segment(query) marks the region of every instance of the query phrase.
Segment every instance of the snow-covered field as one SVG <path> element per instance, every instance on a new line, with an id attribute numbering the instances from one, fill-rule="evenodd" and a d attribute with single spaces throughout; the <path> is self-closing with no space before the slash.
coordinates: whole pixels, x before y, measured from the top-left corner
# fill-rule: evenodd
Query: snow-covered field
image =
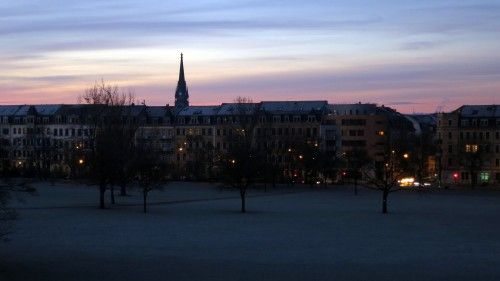
<path id="1" fill-rule="evenodd" d="M 406 192 L 391 194 L 389 201 L 389 215 L 380 214 L 380 193 L 362 189 L 359 196 L 354 196 L 351 190 L 342 187 L 325 190 L 313 190 L 301 188 L 281 189 L 274 192 L 253 192 L 247 203 L 249 213 L 240 214 L 238 192 L 218 189 L 214 184 L 171 183 L 163 192 L 151 194 L 150 214 L 142 214 L 140 194 L 135 193 L 127 198 L 117 197 L 119 205 L 103 210 L 97 209 L 98 193 L 95 187 L 61 184 L 52 187 L 46 183 L 37 185 L 40 196 L 26 198 L 26 203 L 18 205 L 19 219 L 8 243 L 0 242 L 0 280 L 267 280 L 500 280 L 500 192 L 444 190 L 424 193 Z"/>

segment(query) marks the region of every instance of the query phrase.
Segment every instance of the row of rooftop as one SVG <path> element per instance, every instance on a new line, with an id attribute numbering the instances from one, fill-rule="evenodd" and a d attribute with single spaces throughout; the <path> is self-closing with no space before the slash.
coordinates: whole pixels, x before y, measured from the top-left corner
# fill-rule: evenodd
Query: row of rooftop
<path id="1" fill-rule="evenodd" d="M 372 115 L 388 113 L 391 115 L 401 115 L 391 108 L 369 103 L 341 104 L 330 104 L 326 101 L 263 101 L 258 103 L 243 104 L 248 108 L 254 108 L 260 111 L 271 114 L 322 114 L 345 115 Z M 135 105 L 128 107 L 131 110 L 127 113 L 135 117 L 144 114 L 150 117 L 181 116 L 218 116 L 235 115 L 240 114 L 245 111 L 240 110 L 242 104 L 232 103 L 223 103 L 219 105 L 209 106 L 188 106 L 181 109 L 171 106 L 155 106 Z M 0 116 L 5 117 L 19 117 L 31 115 L 46 116 L 69 115 L 80 115 L 84 114 L 93 107 L 92 105 L 80 104 L 55 104 L 53 105 L 0 105 Z M 470 118 L 477 117 L 495 118 L 500 117 L 500 105 L 464 105 L 456 110 L 461 116 Z M 432 115 L 412 115 L 415 119 L 428 118 L 433 118 Z"/>
<path id="2" fill-rule="evenodd" d="M 330 104 L 326 101 L 262 101 L 264 102 L 245 104 L 245 106 L 250 108 L 254 107 L 258 110 L 273 114 L 298 114 L 321 113 L 329 113 L 337 115 L 373 115 L 384 111 L 396 113 L 395 111 L 387 107 L 379 107 L 375 104 L 364 104 L 360 103 L 352 104 Z M 138 115 L 145 113 L 153 117 L 160 117 L 170 115 L 184 116 L 201 115 L 211 116 L 218 115 L 230 115 L 239 114 L 242 112 L 239 108 L 243 104 L 231 103 L 222 103 L 221 105 L 207 106 L 188 106 L 181 109 L 171 106 L 150 106 L 138 105 L 130 106 L 132 115 Z M 61 115 L 82 114 L 87 109 L 92 107 L 92 105 L 78 104 L 55 104 L 51 105 L 0 105 L 0 116 L 22 116 L 33 115 L 46 116 Z"/>

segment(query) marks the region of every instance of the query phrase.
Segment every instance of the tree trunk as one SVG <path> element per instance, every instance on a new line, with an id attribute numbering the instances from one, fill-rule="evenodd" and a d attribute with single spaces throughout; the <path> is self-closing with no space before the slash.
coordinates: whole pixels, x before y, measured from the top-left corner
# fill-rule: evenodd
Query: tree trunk
<path id="1" fill-rule="evenodd" d="M 245 203 L 246 191 L 243 187 L 240 189 L 241 205 L 241 212 L 244 213 L 246 212 L 246 205 L 245 207 L 246 201 Z"/>
<path id="2" fill-rule="evenodd" d="M 115 200 L 114 189 L 114 184 L 111 184 L 110 187 L 110 194 L 111 204 L 115 204 Z"/>
<path id="3" fill-rule="evenodd" d="M 383 192 L 382 213 L 385 214 L 388 212 L 387 207 L 387 202 L 389 191 L 388 193 L 387 189 L 384 189 Z"/>
<path id="4" fill-rule="evenodd" d="M 121 184 L 120 189 L 120 195 L 123 196 L 127 196 L 126 188 L 126 184 Z"/>
<path id="5" fill-rule="evenodd" d="M 101 182 L 99 187 L 100 191 L 100 209 L 104 209 L 105 207 L 105 199 L 104 197 L 106 189 L 106 184 L 102 182 Z"/>
<path id="6" fill-rule="evenodd" d="M 147 213 L 147 191 L 145 190 L 143 190 L 143 212 L 146 213 Z"/>

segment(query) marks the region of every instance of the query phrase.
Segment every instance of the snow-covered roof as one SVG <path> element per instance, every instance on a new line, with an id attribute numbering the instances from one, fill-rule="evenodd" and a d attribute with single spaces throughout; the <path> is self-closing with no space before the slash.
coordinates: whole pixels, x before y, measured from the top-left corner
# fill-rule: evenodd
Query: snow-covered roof
<path id="1" fill-rule="evenodd" d="M 377 113 L 377 106 L 376 104 L 366 103 L 356 103 L 354 104 L 329 104 L 328 107 L 330 111 L 331 112 L 337 115 L 372 115 Z"/>
<path id="2" fill-rule="evenodd" d="M 460 109 L 459 108 L 461 117 L 500 117 L 500 106 L 498 105 L 464 105 Z"/>
<path id="3" fill-rule="evenodd" d="M 414 119 L 418 122 L 422 124 L 435 125 L 436 125 L 437 121 L 437 117 L 436 114 L 411 114 L 407 116 L 409 116 Z"/>
<path id="4" fill-rule="evenodd" d="M 121 108 L 122 115 L 125 116 L 132 116 L 137 117 L 143 113 L 147 111 L 146 110 L 147 107 L 143 105 L 133 105 L 129 106 L 125 106 Z"/>
<path id="5" fill-rule="evenodd" d="M 45 105 L 34 105 L 34 107 L 37 113 L 41 115 L 54 115 L 61 107 L 61 105 L 55 105 L 47 104 Z"/>
<path id="6" fill-rule="evenodd" d="M 254 103 L 222 103 L 219 109 L 217 114 L 220 115 L 235 115 L 248 114 L 252 114 L 258 106 L 258 104 Z"/>
<path id="7" fill-rule="evenodd" d="M 169 110 L 167 107 L 163 106 L 147 106 L 146 109 L 147 115 L 150 117 L 164 117 L 168 114 Z"/>
<path id="8" fill-rule="evenodd" d="M 307 113 L 313 111 L 320 111 L 325 109 L 328 104 L 327 101 L 264 101 L 260 103 L 261 109 L 267 112 L 272 113 Z"/>
<path id="9" fill-rule="evenodd" d="M 32 106 L 26 105 L 21 105 L 15 113 L 14 116 L 24 116 L 28 115 L 29 111 L 31 107 Z"/>
<path id="10" fill-rule="evenodd" d="M 15 114 L 21 106 L 19 105 L 0 105 L 0 116 L 11 116 Z"/>
<path id="11" fill-rule="evenodd" d="M 220 108 L 219 106 L 189 106 L 184 108 L 180 111 L 178 113 L 179 117 L 180 116 L 203 115 L 206 116 L 216 115 Z"/>

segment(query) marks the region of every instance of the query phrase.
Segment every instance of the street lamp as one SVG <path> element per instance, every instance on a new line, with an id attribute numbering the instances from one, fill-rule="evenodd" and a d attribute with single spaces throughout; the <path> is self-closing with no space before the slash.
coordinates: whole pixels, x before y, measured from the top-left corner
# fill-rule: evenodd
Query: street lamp
<path id="1" fill-rule="evenodd" d="M 409 158 L 409 154 L 408 153 L 404 153 L 406 154 L 403 154 L 403 158 L 408 159 Z"/>
<path id="2" fill-rule="evenodd" d="M 79 159 L 78 162 L 81 166 L 84 162 L 84 160 L 83 159 Z"/>

